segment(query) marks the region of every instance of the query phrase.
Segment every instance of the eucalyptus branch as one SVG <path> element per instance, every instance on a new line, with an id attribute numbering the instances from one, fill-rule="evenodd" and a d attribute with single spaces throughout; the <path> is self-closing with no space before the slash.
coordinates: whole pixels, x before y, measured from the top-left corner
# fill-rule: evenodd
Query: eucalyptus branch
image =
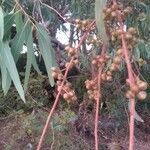
<path id="1" fill-rule="evenodd" d="M 57 10 L 50 6 L 44 3 L 40 0 L 39 1 L 41 4 L 42 5 L 48 8 L 56 13 L 63 21 L 73 25 L 75 25 L 65 19 Z"/>
<path id="2" fill-rule="evenodd" d="M 50 110 L 49 114 L 47 118 L 46 124 L 45 125 L 41 136 L 37 147 L 37 150 L 40 150 L 42 145 L 42 143 L 44 139 L 44 137 L 46 133 L 50 120 L 54 112 L 54 110 L 55 110 L 61 95 L 61 93 L 63 89 L 63 87 L 65 83 L 69 70 L 73 62 L 74 58 L 75 57 L 72 57 L 66 68 L 65 73 L 63 77 L 63 81 L 62 81 L 60 86 L 59 89 L 58 93 L 56 97 L 53 105 L 51 110 Z M 84 34 L 80 40 L 80 41 L 77 47 L 76 46 L 77 51 L 79 49 L 86 38 L 90 29 L 93 25 L 94 23 L 95 25 L 95 21 L 94 21 L 89 25 L 88 29 Z"/>
<path id="3" fill-rule="evenodd" d="M 34 20 L 35 19 L 26 13 L 26 11 L 22 7 L 17 0 L 14 0 L 16 4 L 20 9 L 22 12 L 29 20 L 34 27 L 36 27 L 35 24 L 33 21 L 36 21 Z M 33 21 L 32 20 L 33 20 Z"/>

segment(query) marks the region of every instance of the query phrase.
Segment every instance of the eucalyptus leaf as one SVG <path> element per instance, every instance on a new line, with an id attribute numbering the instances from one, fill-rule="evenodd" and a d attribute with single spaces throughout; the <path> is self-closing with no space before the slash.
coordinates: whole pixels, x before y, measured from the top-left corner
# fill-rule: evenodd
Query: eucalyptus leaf
<path id="1" fill-rule="evenodd" d="M 26 40 L 27 52 L 27 61 L 25 75 L 24 87 L 24 91 L 28 90 L 27 89 L 27 87 L 29 79 L 31 68 L 32 60 L 33 56 L 32 53 L 34 52 L 33 47 L 32 31 L 32 26 L 28 23 L 28 27 L 27 25 L 28 31 L 27 29 L 28 33 L 28 36 Z"/>
<path id="2" fill-rule="evenodd" d="M 4 63 L 7 69 L 14 84 L 22 100 L 25 102 L 25 98 L 23 88 L 21 84 L 21 83 L 18 73 L 14 60 L 12 55 L 11 50 L 9 46 L 9 42 L 8 41 L 3 43 L 1 41 L 0 43 L 1 47 L 0 49 L 0 53 L 2 57 L 3 60 L 2 60 Z"/>
<path id="3" fill-rule="evenodd" d="M 2 79 L 2 88 L 4 92 L 4 95 L 6 95 L 8 91 L 11 84 L 11 79 L 6 67 L 4 63 L 3 64 L 3 60 L 0 54 L 0 64 Z M 1 50 L 2 46 L 2 44 L 0 48 Z"/>
<path id="4" fill-rule="evenodd" d="M 23 50 L 23 46 L 26 38 L 28 34 L 27 27 L 28 21 L 26 21 L 23 25 L 23 26 L 16 35 L 14 39 L 11 41 L 11 46 L 12 44 L 11 49 L 15 62 L 19 61 L 18 60 L 22 50 Z"/>
<path id="5" fill-rule="evenodd" d="M 104 42 L 105 43 L 107 44 L 108 42 L 108 38 L 106 32 L 105 25 L 103 17 L 104 16 L 103 11 L 104 7 L 105 8 L 107 0 L 95 0 L 95 12 L 96 24 L 98 31 L 98 32 L 100 36 Z"/>
<path id="6" fill-rule="evenodd" d="M 12 26 L 14 22 L 14 18 L 15 14 L 9 14 L 5 16 L 4 19 L 4 30 L 7 34 L 8 31 L 8 29 L 9 31 Z"/>
<path id="7" fill-rule="evenodd" d="M 22 14 L 19 10 L 19 12 L 15 14 L 15 20 L 16 28 L 17 32 L 20 32 L 22 29 L 24 24 L 22 16 Z"/>
<path id="8" fill-rule="evenodd" d="M 2 41 L 4 33 L 4 19 L 3 10 L 0 5 L 0 41 Z"/>
<path id="9" fill-rule="evenodd" d="M 37 63 L 35 54 L 33 53 L 32 52 L 33 57 L 32 55 L 32 64 L 33 68 L 37 71 L 37 73 L 41 75 L 41 72 L 39 68 Z"/>
<path id="10" fill-rule="evenodd" d="M 52 76 L 51 68 L 54 66 L 56 66 L 56 61 L 54 51 L 51 45 L 50 39 L 48 35 L 48 34 L 43 26 L 37 23 L 36 22 L 37 30 L 37 34 L 39 46 L 42 56 L 43 57 L 46 68 L 48 75 L 51 87 L 52 86 L 54 86 L 54 80 Z"/>
<path id="11" fill-rule="evenodd" d="M 10 35 L 10 30 L 14 22 L 14 18 L 15 14 L 9 14 L 5 16 L 4 19 L 4 39 L 8 39 L 6 37 L 8 33 L 8 38 Z"/>

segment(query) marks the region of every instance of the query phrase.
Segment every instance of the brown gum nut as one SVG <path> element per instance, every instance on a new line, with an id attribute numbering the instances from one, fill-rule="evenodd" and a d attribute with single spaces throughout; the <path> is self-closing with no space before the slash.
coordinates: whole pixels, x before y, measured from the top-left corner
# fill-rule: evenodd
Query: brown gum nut
<path id="1" fill-rule="evenodd" d="M 131 99 L 132 99 L 136 96 L 135 95 L 132 91 L 128 90 L 126 93 L 126 98 Z"/>
<path id="2" fill-rule="evenodd" d="M 135 94 L 137 94 L 139 91 L 139 87 L 136 85 L 132 85 L 131 87 L 131 91 Z"/>
<path id="3" fill-rule="evenodd" d="M 141 91 L 137 94 L 137 98 L 141 100 L 143 100 L 147 97 L 147 93 L 145 91 Z"/>
<path id="4" fill-rule="evenodd" d="M 137 83 L 140 90 L 146 90 L 148 86 L 148 84 L 147 83 L 143 81 L 141 81 L 137 82 Z"/>
<path id="5" fill-rule="evenodd" d="M 120 64 L 121 62 L 121 57 L 120 56 L 116 56 L 113 61 L 115 64 Z"/>

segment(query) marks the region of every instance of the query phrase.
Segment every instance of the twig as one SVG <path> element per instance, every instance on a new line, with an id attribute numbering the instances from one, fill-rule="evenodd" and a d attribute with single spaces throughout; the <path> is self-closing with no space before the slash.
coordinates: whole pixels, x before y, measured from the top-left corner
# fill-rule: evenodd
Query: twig
<path id="1" fill-rule="evenodd" d="M 60 97 L 61 93 L 62 90 L 66 80 L 68 72 L 69 72 L 69 69 L 74 59 L 73 57 L 72 57 L 67 68 L 66 69 L 63 79 L 62 83 L 61 84 L 60 88 L 55 100 L 53 105 L 51 109 L 47 118 L 47 119 L 46 123 L 42 132 L 42 134 L 39 141 L 37 148 L 37 150 L 41 150 L 40 149 L 42 145 L 42 143 L 44 139 L 44 137 L 46 133 L 50 120 L 56 107 Z M 89 30 L 87 30 L 81 38 L 79 43 L 76 49 L 79 49 L 85 39 L 87 38 L 88 32 L 92 26 L 94 25 L 95 21 L 94 21 L 89 25 L 89 29 L 88 27 Z"/>
<path id="2" fill-rule="evenodd" d="M 130 89 L 135 83 L 135 79 L 134 77 L 132 68 L 129 54 L 129 50 L 128 50 L 126 41 L 124 35 L 124 33 L 122 33 L 121 37 L 123 50 L 126 64 L 127 65 L 128 75 L 129 80 L 130 84 Z M 135 119 L 135 99 L 130 99 L 130 105 L 131 103 L 130 112 L 130 116 L 129 131 L 130 131 L 129 136 L 129 150 L 133 150 L 134 148 L 134 125 L 135 121 L 134 123 Z M 124 28 L 123 30 L 124 25 L 122 20 L 121 17 L 120 13 L 118 13 L 118 19 L 120 27 L 120 28 L 122 31 L 123 32 L 124 32 Z"/>
<path id="3" fill-rule="evenodd" d="M 53 123 L 51 123 L 52 132 L 53 136 L 53 141 L 51 145 L 51 149 L 50 147 L 51 150 L 53 149 L 54 142 L 55 144 L 55 139 L 54 132 Z"/>
<path id="4" fill-rule="evenodd" d="M 54 11 L 63 21 L 73 25 L 75 25 L 65 19 L 57 10 L 50 6 L 44 3 L 40 0 L 38 1 L 44 6 Z"/>
<path id="5" fill-rule="evenodd" d="M 17 0 L 14 0 L 16 4 L 24 14 L 35 28 L 36 28 L 36 27 L 33 21 L 32 20 L 36 21 L 34 19 L 34 18 L 27 14 L 26 12 L 22 7 Z"/>
<path id="6" fill-rule="evenodd" d="M 99 116 L 99 109 L 101 98 L 101 76 L 104 66 L 104 64 L 103 64 L 99 67 L 98 72 L 98 79 L 97 77 L 98 90 L 96 102 L 96 106 L 95 119 L 95 126 L 94 130 L 95 142 L 95 150 L 99 150 L 99 146 L 98 142 L 99 144 L 98 139 L 98 130 Z M 102 50 L 101 55 L 104 55 L 106 49 L 106 45 L 104 43 L 103 46 Z"/>

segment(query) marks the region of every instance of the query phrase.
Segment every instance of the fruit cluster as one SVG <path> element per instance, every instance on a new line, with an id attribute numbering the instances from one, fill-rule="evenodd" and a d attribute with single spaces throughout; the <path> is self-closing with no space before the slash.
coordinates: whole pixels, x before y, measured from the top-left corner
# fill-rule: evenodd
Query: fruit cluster
<path id="1" fill-rule="evenodd" d="M 106 22 L 107 23 L 111 23 L 109 22 L 115 19 L 117 19 L 118 13 L 120 13 L 122 19 L 124 19 L 130 12 L 131 14 L 132 9 L 133 8 L 129 7 L 124 8 L 122 4 L 116 3 L 112 3 L 114 4 L 108 4 L 107 8 L 103 10 L 105 11 L 104 12 L 105 14 L 104 19 Z"/>
<path id="2" fill-rule="evenodd" d="M 106 63 L 110 58 L 110 56 L 105 54 L 106 55 L 97 55 L 93 58 L 92 63 L 94 66 L 99 67 L 104 63 Z"/>
<path id="3" fill-rule="evenodd" d="M 112 74 L 109 70 L 107 71 L 102 73 L 101 76 L 102 81 L 112 81 Z"/>
<path id="4" fill-rule="evenodd" d="M 148 86 L 147 82 L 142 81 L 138 78 L 136 78 L 136 81 L 134 85 L 130 86 L 130 88 L 126 93 L 126 98 L 131 99 L 135 98 L 136 96 L 139 100 L 143 100 L 147 97 L 147 93 L 144 91 L 146 90 Z M 129 80 L 128 78 L 126 81 L 127 85 L 130 85 Z"/>
<path id="5" fill-rule="evenodd" d="M 114 42 L 118 42 L 119 45 L 122 38 L 122 34 L 123 35 L 127 43 L 128 47 L 126 47 L 130 50 L 132 50 L 132 48 L 137 44 L 137 40 L 138 42 L 136 35 L 137 37 L 136 33 L 136 29 L 132 27 L 131 27 L 126 30 L 128 31 L 124 31 L 121 29 L 115 29 L 115 30 L 111 32 L 111 40 Z"/>
<path id="6" fill-rule="evenodd" d="M 137 61 L 140 67 L 141 66 L 147 64 L 147 61 L 142 59 L 143 58 L 139 58 Z"/>
<path id="7" fill-rule="evenodd" d="M 77 29 L 82 29 L 80 30 L 86 31 L 88 26 L 91 22 L 90 20 L 84 20 L 76 19 L 75 22 Z"/>
<path id="8" fill-rule="evenodd" d="M 113 62 L 112 63 L 106 72 L 103 72 L 101 75 L 101 79 L 104 81 L 112 81 L 112 76 L 113 72 L 117 71 L 119 68 L 120 64 L 122 60 L 121 56 L 122 54 L 122 49 L 118 49 L 116 55 L 113 59 Z M 109 58 L 107 55 L 107 60 Z"/>
<path id="9" fill-rule="evenodd" d="M 60 92 L 61 92 L 61 94 L 66 101 L 69 102 L 75 101 L 77 98 L 74 91 L 71 87 L 71 83 L 70 83 L 67 81 L 65 81 L 65 83 L 61 89 L 62 84 L 61 86 L 63 79 L 63 75 L 60 69 L 55 67 L 53 67 L 52 70 L 52 76 L 55 77 L 53 78 L 57 80 L 56 84 L 57 88 L 57 91 Z"/>
<path id="10" fill-rule="evenodd" d="M 69 69 L 71 69 L 71 68 L 79 63 L 78 58 L 78 56 L 77 49 L 72 47 L 67 46 L 66 48 L 65 46 L 65 49 L 67 52 L 69 58 L 73 58 L 72 64 L 71 64 Z M 69 62 L 66 62 L 65 67 L 67 68 L 69 64 Z"/>
<path id="11" fill-rule="evenodd" d="M 97 86 L 97 82 L 94 80 L 87 80 L 86 79 L 85 84 L 87 91 L 89 99 L 93 100 L 97 100 L 97 96 L 99 95 L 98 87 Z"/>
<path id="12" fill-rule="evenodd" d="M 88 38 L 86 44 L 90 45 L 91 44 L 94 46 L 98 46 L 102 45 L 102 41 L 99 37 L 95 37 L 95 38 L 92 36 Z"/>
<path id="13" fill-rule="evenodd" d="M 122 50 L 121 48 L 117 50 L 116 55 L 113 59 L 112 63 L 109 68 L 107 72 L 105 73 L 106 75 L 105 76 L 107 77 L 103 77 L 103 81 L 105 78 L 105 80 L 110 81 L 112 80 L 112 76 L 113 72 L 117 71 L 119 69 L 122 59 L 123 48 Z M 103 73 L 102 75 L 104 76 Z"/>

